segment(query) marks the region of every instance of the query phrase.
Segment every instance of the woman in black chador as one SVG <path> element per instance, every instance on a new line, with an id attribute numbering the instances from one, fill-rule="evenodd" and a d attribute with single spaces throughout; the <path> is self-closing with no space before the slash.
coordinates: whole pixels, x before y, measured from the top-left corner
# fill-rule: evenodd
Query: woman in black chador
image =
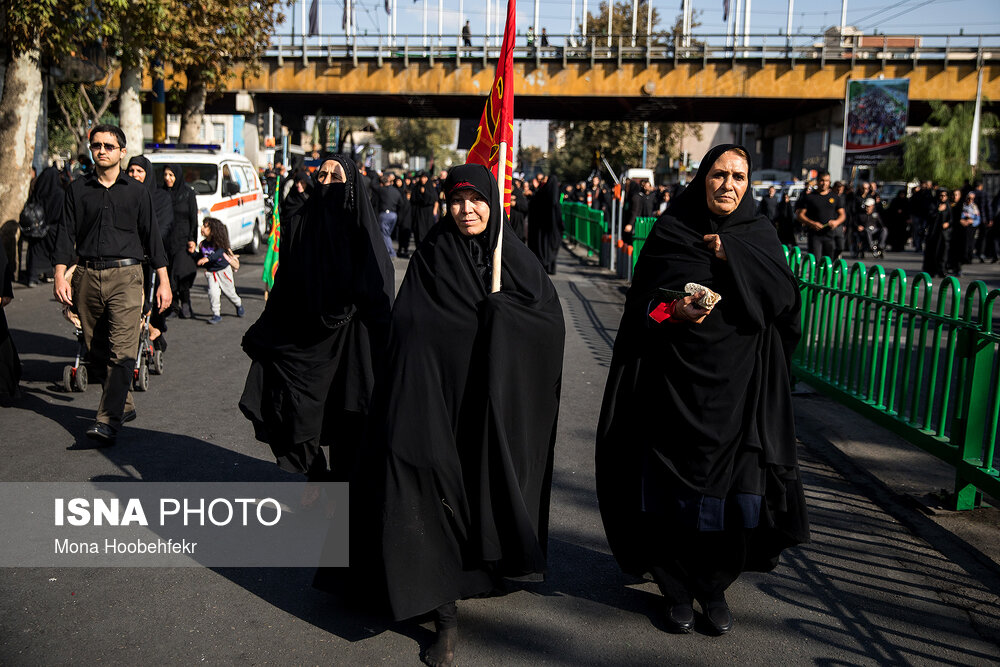
<path id="1" fill-rule="evenodd" d="M 393 270 L 367 192 L 353 161 L 338 155 L 328 156 L 317 171 L 317 186 L 282 231 L 279 267 L 263 313 L 247 332 L 242 345 L 252 362 L 239 408 L 253 423 L 257 439 L 269 444 L 282 470 L 305 473 L 311 481 L 344 481 L 351 476 L 362 439 L 377 367 L 383 359 L 394 289 Z M 331 447 L 329 468 L 321 446 Z"/>
<path id="2" fill-rule="evenodd" d="M 457 639 L 457 600 L 493 591 L 502 577 L 537 578 L 545 571 L 550 488 L 563 357 L 564 325 L 559 298 L 543 268 L 506 223 L 495 178 L 483 165 L 463 165 L 452 168 L 445 183 L 446 213 L 413 255 L 393 312 L 386 377 L 374 422 L 384 427 L 376 484 L 381 490 L 381 558 L 391 614 L 398 620 L 436 611 L 437 638 L 423 658 L 431 665 L 451 665 Z M 502 232 L 501 291 L 491 294 L 492 254 Z"/>
<path id="3" fill-rule="evenodd" d="M 170 195 L 173 207 L 174 225 L 164 243 L 169 265 L 168 271 L 174 296 L 175 307 L 182 318 L 187 319 L 192 317 L 190 298 L 190 290 L 197 275 L 197 268 L 191 254 L 195 249 L 199 227 L 196 194 L 192 187 L 186 183 L 182 168 L 176 165 L 165 165 L 163 172 L 162 188 Z"/>
<path id="4" fill-rule="evenodd" d="M 597 436 L 597 490 L 604 525 L 612 551 L 623 570 L 636 576 L 651 573 L 667 601 L 667 624 L 678 633 L 694 629 L 693 599 L 699 602 L 710 632 L 727 633 L 734 623 L 724 593 L 743 571 L 773 570 L 782 549 L 808 540 L 808 527 L 797 459 L 790 389 L 789 361 L 799 336 L 799 291 L 771 222 L 755 213 L 753 197 L 746 196 L 750 175 L 749 156 L 741 146 L 720 145 L 706 154 L 692 183 L 658 219 L 638 261 L 615 346 Z M 710 289 L 680 298 L 663 290 L 683 292 L 688 282 Z"/>

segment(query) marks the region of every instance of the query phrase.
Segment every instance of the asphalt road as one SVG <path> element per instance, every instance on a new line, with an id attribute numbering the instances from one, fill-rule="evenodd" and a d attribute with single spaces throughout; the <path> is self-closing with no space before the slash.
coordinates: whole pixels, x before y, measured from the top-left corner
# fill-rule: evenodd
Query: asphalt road
<path id="1" fill-rule="evenodd" d="M 561 296 L 568 330 L 551 512 L 549 575 L 543 584 L 525 586 L 505 596 L 460 602 L 462 640 L 457 657 L 462 665 L 844 664 L 1000 664 L 1000 577 L 973 544 L 899 501 L 901 496 L 870 473 L 879 460 L 890 471 L 896 458 L 871 454 L 885 438 L 809 391 L 796 398 L 802 441 L 800 453 L 812 523 L 812 544 L 787 551 L 774 573 L 745 575 L 728 595 L 737 625 L 726 637 L 668 635 L 662 629 L 663 604 L 653 584 L 622 575 L 607 548 L 594 491 L 593 436 L 624 294 L 620 282 L 565 252 L 554 280 Z M 200 568 L 0 568 L 0 664 L 313 664 L 414 665 L 432 635 L 430 623 L 388 623 L 358 613 L 311 586 L 312 572 L 306 569 Z M 197 320 L 170 320 L 165 374 L 152 377 L 150 391 L 136 395 L 138 419 L 123 430 L 116 447 L 95 449 L 81 436 L 95 413 L 100 390 L 66 394 L 56 386 L 64 365 L 72 361 L 77 342 L 47 288 L 18 288 L 6 313 L 24 364 L 24 397 L 0 411 L 0 481 L 294 481 L 279 470 L 236 407 L 249 363 L 239 346 L 242 333 L 263 309 L 260 258 L 246 258 L 236 280 L 248 314 L 239 320 L 224 299 L 222 324 L 206 326 L 208 303 L 200 284 L 194 299 Z M 907 479 L 918 496 L 947 475 L 916 460 Z M 865 442 L 854 454 L 842 447 Z M 397 281 L 406 267 L 397 260 Z M 5 530 L 0 540 L 19 539 Z"/>

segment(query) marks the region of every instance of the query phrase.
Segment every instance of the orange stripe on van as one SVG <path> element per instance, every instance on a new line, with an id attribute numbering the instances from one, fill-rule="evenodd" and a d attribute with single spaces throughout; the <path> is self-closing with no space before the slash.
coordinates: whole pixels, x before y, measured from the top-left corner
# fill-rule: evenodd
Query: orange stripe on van
<path id="1" fill-rule="evenodd" d="M 226 209 L 231 207 L 253 202 L 260 198 L 259 192 L 258 194 L 249 195 L 242 197 L 235 197 L 226 201 L 219 202 L 213 205 L 210 209 L 211 212 L 214 212 Z"/>

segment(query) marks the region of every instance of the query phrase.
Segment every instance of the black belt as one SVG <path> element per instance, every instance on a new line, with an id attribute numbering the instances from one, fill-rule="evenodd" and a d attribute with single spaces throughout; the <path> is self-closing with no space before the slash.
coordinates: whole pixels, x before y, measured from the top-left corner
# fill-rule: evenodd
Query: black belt
<path id="1" fill-rule="evenodd" d="M 139 260 L 132 258 L 125 258 L 114 260 L 82 260 L 81 262 L 84 267 L 91 270 L 103 270 L 113 268 L 118 268 L 140 264 Z"/>

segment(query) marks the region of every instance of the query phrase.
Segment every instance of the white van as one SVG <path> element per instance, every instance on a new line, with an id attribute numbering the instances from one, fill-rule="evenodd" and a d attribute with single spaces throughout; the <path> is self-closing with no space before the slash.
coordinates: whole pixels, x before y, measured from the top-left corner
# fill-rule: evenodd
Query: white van
<path id="1" fill-rule="evenodd" d="M 208 215 L 222 220 L 227 227 L 232 247 L 242 252 L 257 253 L 264 245 L 267 214 L 264 194 L 257 170 L 245 156 L 234 153 L 220 153 L 217 146 L 147 145 L 144 155 L 152 162 L 157 184 L 162 183 L 165 165 L 176 165 L 183 173 L 184 180 L 196 193 L 199 216 L 199 241 L 201 220 Z"/>
<path id="2" fill-rule="evenodd" d="M 650 184 L 655 186 L 654 173 L 652 169 L 638 168 L 632 168 L 627 170 L 626 177 L 631 180 L 648 180 Z"/>

